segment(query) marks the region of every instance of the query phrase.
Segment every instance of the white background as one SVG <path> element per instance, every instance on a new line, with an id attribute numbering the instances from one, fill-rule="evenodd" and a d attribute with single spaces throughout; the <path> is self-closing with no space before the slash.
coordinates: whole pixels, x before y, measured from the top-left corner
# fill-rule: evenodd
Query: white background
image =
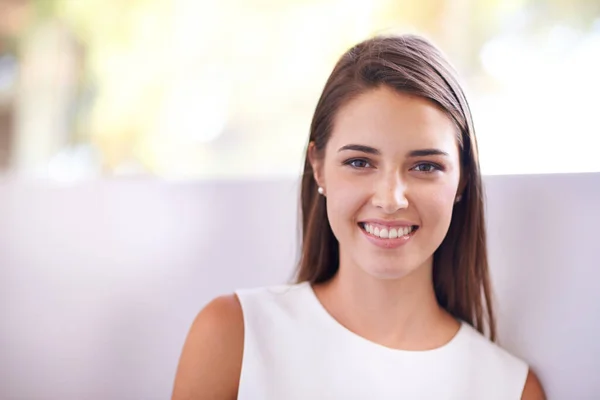
<path id="1" fill-rule="evenodd" d="M 297 256 L 296 203 L 296 181 L 262 181 L 174 183 L 151 181 L 96 181 L 74 186 L 6 181 L 0 184 L 0 399 L 112 399 L 169 399 L 179 354 L 188 329 L 196 313 L 212 297 L 239 288 L 280 283 L 291 277 Z M 539 375 L 551 399 L 594 399 L 600 391 L 600 341 L 600 292 L 598 288 L 600 257 L 597 231 L 600 224 L 600 174 L 495 176 L 485 178 L 489 203 L 489 235 L 492 270 L 497 294 L 501 344 L 530 363 Z"/>

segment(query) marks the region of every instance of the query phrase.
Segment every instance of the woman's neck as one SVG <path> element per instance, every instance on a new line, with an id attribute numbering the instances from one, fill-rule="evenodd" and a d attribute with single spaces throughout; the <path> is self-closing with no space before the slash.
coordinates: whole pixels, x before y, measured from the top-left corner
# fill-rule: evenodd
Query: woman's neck
<path id="1" fill-rule="evenodd" d="M 388 347 L 409 350 L 426 350 L 442 346 L 456 334 L 460 324 L 438 305 L 433 287 L 431 265 L 424 265 L 401 279 L 395 280 L 378 279 L 367 274 L 358 268 L 341 268 L 331 281 L 315 286 L 315 293 L 327 311 L 340 323 L 353 332 L 369 340 Z"/>

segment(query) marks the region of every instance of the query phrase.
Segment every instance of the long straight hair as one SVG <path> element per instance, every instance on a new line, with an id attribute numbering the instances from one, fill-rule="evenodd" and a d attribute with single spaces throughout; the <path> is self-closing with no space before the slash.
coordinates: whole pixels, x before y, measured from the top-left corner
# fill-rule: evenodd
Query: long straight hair
<path id="1" fill-rule="evenodd" d="M 461 166 L 460 200 L 454 207 L 448 232 L 433 257 L 433 284 L 438 304 L 456 318 L 463 320 L 483 334 L 487 333 L 491 340 L 495 340 L 496 334 L 487 253 L 483 192 L 474 127 L 470 110 L 456 73 L 440 51 L 430 41 L 415 35 L 379 36 L 360 43 L 350 49 L 339 59 L 326 83 L 315 110 L 310 129 L 309 144 L 313 142 L 318 154 L 322 154 L 332 132 L 335 116 L 344 105 L 364 92 L 383 86 L 428 100 L 446 113 L 456 126 Z M 339 269 L 339 244 L 329 224 L 324 197 L 318 194 L 307 146 L 300 196 L 301 205 L 302 249 L 296 277 L 298 282 L 320 283 L 331 279 Z"/>

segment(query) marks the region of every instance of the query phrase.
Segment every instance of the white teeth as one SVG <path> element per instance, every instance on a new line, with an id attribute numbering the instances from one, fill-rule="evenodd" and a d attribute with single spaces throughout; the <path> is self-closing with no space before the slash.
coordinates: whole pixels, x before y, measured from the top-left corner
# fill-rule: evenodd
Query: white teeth
<path id="1" fill-rule="evenodd" d="M 409 235 L 413 230 L 412 226 L 407 227 L 391 228 L 381 228 L 372 226 L 368 224 L 363 224 L 364 230 L 373 235 L 385 239 L 393 239 Z"/>

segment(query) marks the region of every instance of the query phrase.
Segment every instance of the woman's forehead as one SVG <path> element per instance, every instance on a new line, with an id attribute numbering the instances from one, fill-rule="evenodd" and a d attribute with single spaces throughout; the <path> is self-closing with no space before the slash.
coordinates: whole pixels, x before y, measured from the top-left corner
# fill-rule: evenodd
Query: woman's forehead
<path id="1" fill-rule="evenodd" d="M 339 147 L 352 143 L 367 145 L 378 148 L 383 152 L 396 149 L 431 148 L 442 148 L 447 152 L 457 149 L 457 128 L 451 119 L 441 110 L 429 101 L 419 97 L 399 93 L 387 88 L 381 88 L 367 91 L 351 101 L 339 110 L 335 119 L 330 143 L 335 150 Z"/>

